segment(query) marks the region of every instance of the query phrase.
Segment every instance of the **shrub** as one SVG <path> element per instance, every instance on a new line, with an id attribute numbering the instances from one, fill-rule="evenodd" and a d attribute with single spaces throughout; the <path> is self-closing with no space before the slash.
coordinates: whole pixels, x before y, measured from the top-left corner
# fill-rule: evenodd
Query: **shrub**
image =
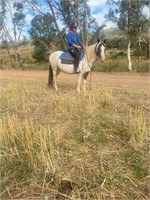
<path id="1" fill-rule="evenodd" d="M 41 62 L 42 61 L 47 61 L 47 52 L 48 50 L 44 44 L 39 44 L 39 46 L 36 46 L 34 49 L 34 51 L 32 55 L 34 59 L 35 59 Z"/>

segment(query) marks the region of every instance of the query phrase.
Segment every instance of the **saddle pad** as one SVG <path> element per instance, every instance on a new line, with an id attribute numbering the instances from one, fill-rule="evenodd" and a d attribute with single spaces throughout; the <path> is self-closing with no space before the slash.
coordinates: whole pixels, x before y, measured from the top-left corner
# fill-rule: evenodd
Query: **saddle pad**
<path id="1" fill-rule="evenodd" d="M 74 64 L 74 60 L 67 60 L 61 59 L 61 64 L 72 64 L 70 65 Z"/>
<path id="2" fill-rule="evenodd" d="M 60 55 L 61 63 L 66 64 L 73 64 L 74 58 L 70 53 L 66 52 L 65 52 Z M 80 62 L 82 60 L 84 56 L 84 52 L 82 50 L 80 54 L 80 60 L 79 58 Z"/>
<path id="3" fill-rule="evenodd" d="M 65 60 L 69 60 L 73 61 L 74 60 L 73 56 L 69 53 L 68 52 L 64 52 L 60 55 L 60 59 Z"/>

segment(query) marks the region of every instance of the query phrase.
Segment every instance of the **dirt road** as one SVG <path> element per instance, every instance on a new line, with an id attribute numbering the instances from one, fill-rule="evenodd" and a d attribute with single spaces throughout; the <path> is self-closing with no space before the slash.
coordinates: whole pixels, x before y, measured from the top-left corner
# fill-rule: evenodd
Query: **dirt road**
<path id="1" fill-rule="evenodd" d="M 91 83 L 94 84 L 109 86 L 116 87 L 123 87 L 142 88 L 148 90 L 150 86 L 150 74 L 146 74 L 128 73 L 110 73 L 92 72 L 91 79 Z M 35 71 L 29 70 L 25 71 L 21 70 L 1 70 L 0 73 L 0 80 L 4 79 L 5 78 L 12 79 L 30 80 L 37 81 L 41 81 L 47 83 L 48 77 L 48 71 Z M 58 77 L 58 82 L 61 83 L 61 82 L 66 83 L 76 83 L 77 81 L 77 75 L 68 75 L 63 73 L 59 73 L 61 74 Z M 90 84 L 90 74 L 87 80 L 87 84 Z"/>

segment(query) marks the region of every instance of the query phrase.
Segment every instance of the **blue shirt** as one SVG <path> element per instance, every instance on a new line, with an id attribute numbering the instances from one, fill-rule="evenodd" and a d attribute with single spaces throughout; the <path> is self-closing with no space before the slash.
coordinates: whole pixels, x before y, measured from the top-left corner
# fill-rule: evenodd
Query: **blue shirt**
<path id="1" fill-rule="evenodd" d="M 73 44 L 80 45 L 82 48 L 83 45 L 77 33 L 72 33 L 70 30 L 69 33 L 67 35 L 68 45 L 68 49 L 70 49 L 74 48 L 73 45 Z"/>

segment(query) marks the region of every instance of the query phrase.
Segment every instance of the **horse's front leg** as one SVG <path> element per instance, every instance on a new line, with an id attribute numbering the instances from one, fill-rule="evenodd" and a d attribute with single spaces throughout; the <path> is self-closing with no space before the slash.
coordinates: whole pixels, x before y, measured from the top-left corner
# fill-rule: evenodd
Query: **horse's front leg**
<path id="1" fill-rule="evenodd" d="M 80 92 L 81 85 L 82 73 L 79 73 L 78 76 L 78 81 L 77 90 L 80 94 Z"/>
<path id="2" fill-rule="evenodd" d="M 89 73 L 90 72 L 87 72 L 83 74 L 83 88 L 84 92 L 88 92 L 86 90 L 86 83 L 87 77 Z"/>

